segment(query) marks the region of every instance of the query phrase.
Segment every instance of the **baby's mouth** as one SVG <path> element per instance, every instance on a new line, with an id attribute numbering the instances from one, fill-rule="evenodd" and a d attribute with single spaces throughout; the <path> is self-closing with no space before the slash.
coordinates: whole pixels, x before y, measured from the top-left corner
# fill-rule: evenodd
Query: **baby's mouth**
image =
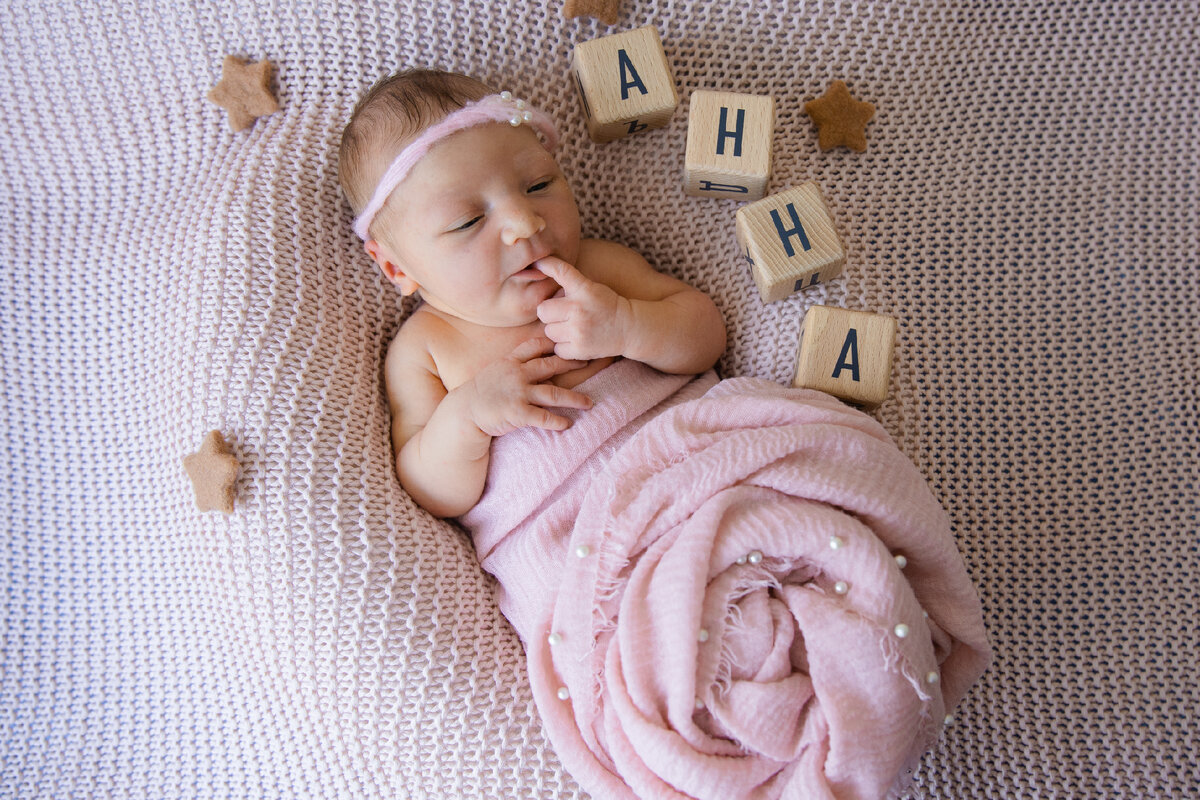
<path id="1" fill-rule="evenodd" d="M 546 256 L 540 256 L 534 259 L 525 267 L 511 276 L 524 279 L 529 279 L 535 282 L 548 277 L 540 270 L 536 267 L 538 261 Z"/>
<path id="2" fill-rule="evenodd" d="M 529 278 L 533 280 L 540 280 L 546 277 L 541 271 L 531 264 L 513 275 L 512 277 L 521 278 Z"/>

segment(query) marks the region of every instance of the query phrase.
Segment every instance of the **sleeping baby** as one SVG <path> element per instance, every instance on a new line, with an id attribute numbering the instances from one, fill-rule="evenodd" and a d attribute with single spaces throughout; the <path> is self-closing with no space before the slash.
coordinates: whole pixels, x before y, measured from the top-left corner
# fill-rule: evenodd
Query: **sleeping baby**
<path id="1" fill-rule="evenodd" d="M 400 483 L 421 506 L 438 516 L 457 517 L 473 507 L 483 492 L 492 438 L 528 426 L 561 431 L 569 421 L 549 408 L 589 408 L 590 398 L 572 388 L 620 357 L 632 358 L 668 373 L 700 373 L 713 366 L 725 348 L 724 320 L 708 296 L 653 269 L 639 254 L 615 242 L 581 238 L 580 218 L 572 192 L 552 153 L 558 135 L 547 116 L 471 78 L 451 73 L 413 70 L 387 78 L 368 91 L 343 134 L 339 169 L 342 186 L 357 215 L 354 225 L 371 257 L 404 295 L 419 293 L 422 302 L 393 339 L 386 359 L 385 378 L 393 422 L 392 435 Z"/>
<path id="2" fill-rule="evenodd" d="M 384 370 L 400 484 L 422 508 L 466 526 L 482 566 L 497 578 L 499 605 L 524 643 L 531 688 L 547 735 L 567 770 L 595 798 L 880 798 L 901 790 L 991 656 L 979 603 L 943 510 L 918 471 L 875 420 L 827 395 L 746 377 L 719 380 L 711 368 L 726 347 L 723 318 L 707 295 L 653 269 L 640 255 L 617 243 L 583 238 L 573 194 L 553 155 L 558 135 L 549 116 L 464 75 L 414 69 L 382 80 L 361 100 L 342 137 L 339 173 L 367 253 L 401 293 L 421 298 L 389 347 Z"/>

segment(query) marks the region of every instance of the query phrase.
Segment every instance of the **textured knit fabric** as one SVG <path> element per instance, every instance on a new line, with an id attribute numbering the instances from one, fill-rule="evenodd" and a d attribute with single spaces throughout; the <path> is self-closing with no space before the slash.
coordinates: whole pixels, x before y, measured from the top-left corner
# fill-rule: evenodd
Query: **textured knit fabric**
<path id="1" fill-rule="evenodd" d="M 874 420 L 827 395 L 753 378 L 683 380 L 622 359 L 577 387 L 596 403 L 563 432 L 522 429 L 494 442 L 485 495 L 465 518 L 485 569 L 500 581 L 503 611 L 525 643 L 533 693 L 552 744 L 572 776 L 597 798 L 726 800 L 730 798 L 882 798 L 907 785 L 913 766 L 991 657 L 979 604 L 951 535 L 948 519 L 916 470 Z"/>
<path id="2" fill-rule="evenodd" d="M 578 195 L 586 234 L 620 241 L 716 298 L 731 339 L 719 373 L 789 382 L 805 309 L 819 303 L 891 314 L 900 321 L 889 399 L 873 414 L 932 486 L 979 592 L 997 657 L 914 775 L 913 797 L 1194 797 L 1200 748 L 1200 552 L 1198 526 L 1200 318 L 1200 63 L 1194 2 L 684 2 L 622 0 L 618 25 L 562 18 L 556 3 L 311 0 L 176 3 L 166 0 L 7 3 L 0 15 L 0 781 L 3 798 L 582 798 L 548 744 L 534 708 L 522 650 L 463 531 L 419 512 L 393 479 L 380 368 L 384 349 L 407 310 L 362 251 L 336 184 L 337 139 L 358 96 L 383 73 L 417 63 L 469 71 L 550 113 L 564 137 L 557 151 Z M 685 197 L 681 180 L 689 96 L 699 88 L 770 94 L 778 101 L 771 192 L 816 180 L 848 249 L 845 274 L 825 286 L 764 306 L 735 242 L 735 202 Z M 659 28 L 682 100 L 670 126 L 601 146 L 591 144 L 567 66 L 575 43 L 649 23 Z M 205 95 L 219 81 L 224 55 L 272 60 L 281 110 L 237 134 Z M 821 150 L 804 106 L 837 78 L 876 109 L 865 153 Z M 234 514 L 198 513 L 180 460 L 219 428 L 241 463 Z"/>

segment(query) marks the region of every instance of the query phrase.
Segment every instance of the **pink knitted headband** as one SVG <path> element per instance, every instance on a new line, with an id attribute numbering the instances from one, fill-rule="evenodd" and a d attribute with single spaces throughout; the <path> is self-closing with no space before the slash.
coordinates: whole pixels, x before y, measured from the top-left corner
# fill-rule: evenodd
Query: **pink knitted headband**
<path id="1" fill-rule="evenodd" d="M 557 144 L 558 135 L 552 120 L 544 113 L 528 106 L 524 100 L 514 99 L 509 91 L 484 97 L 451 113 L 437 123 L 429 127 L 400 152 L 382 176 L 370 201 L 354 222 L 354 232 L 365 241 L 369 239 L 369 226 L 390 195 L 416 164 L 436 142 L 460 130 L 489 122 L 506 122 L 515 127 L 525 122 L 544 137 L 546 150 L 553 150 Z"/>

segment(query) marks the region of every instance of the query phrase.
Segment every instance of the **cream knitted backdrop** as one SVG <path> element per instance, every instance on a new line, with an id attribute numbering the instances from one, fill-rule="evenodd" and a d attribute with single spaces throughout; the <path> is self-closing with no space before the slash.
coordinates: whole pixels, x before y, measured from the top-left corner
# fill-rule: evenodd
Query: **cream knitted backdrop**
<path id="1" fill-rule="evenodd" d="M 983 602 L 998 658 L 918 773 L 914 797 L 1183 797 L 1200 795 L 1197 462 L 1200 65 L 1196 2 L 950 3 L 623 1 L 619 26 L 560 19 L 557 2 L 197 2 L 39 1 L 0 10 L 3 179 L 0 185 L 0 368 L 3 378 L 0 520 L 0 797 L 574 798 L 581 794 L 546 744 L 530 701 L 519 643 L 500 615 L 463 534 L 418 512 L 391 477 L 379 358 L 403 311 L 356 245 L 335 182 L 337 136 L 358 94 L 379 75 L 410 63 L 464 69 L 536 101 L 558 118 L 587 233 L 621 240 L 714 296 L 730 323 L 723 373 L 789 380 L 804 309 L 815 302 L 885 312 L 901 320 L 891 396 L 877 414 L 944 502 Z M 828 286 L 764 307 L 734 242 L 734 202 L 685 198 L 680 190 L 688 95 L 699 87 L 773 94 L 778 103 L 773 190 L 818 180 L 850 252 L 845 275 Z M 683 100 L 670 128 L 604 146 L 590 144 L 566 70 L 573 43 L 649 23 L 660 28 Z M 282 111 L 237 134 L 205 98 L 227 53 L 275 62 Z M 878 107 L 866 153 L 821 152 L 802 105 L 837 77 Z M 180 461 L 212 427 L 225 431 L 243 465 L 234 515 L 197 514 Z"/>

